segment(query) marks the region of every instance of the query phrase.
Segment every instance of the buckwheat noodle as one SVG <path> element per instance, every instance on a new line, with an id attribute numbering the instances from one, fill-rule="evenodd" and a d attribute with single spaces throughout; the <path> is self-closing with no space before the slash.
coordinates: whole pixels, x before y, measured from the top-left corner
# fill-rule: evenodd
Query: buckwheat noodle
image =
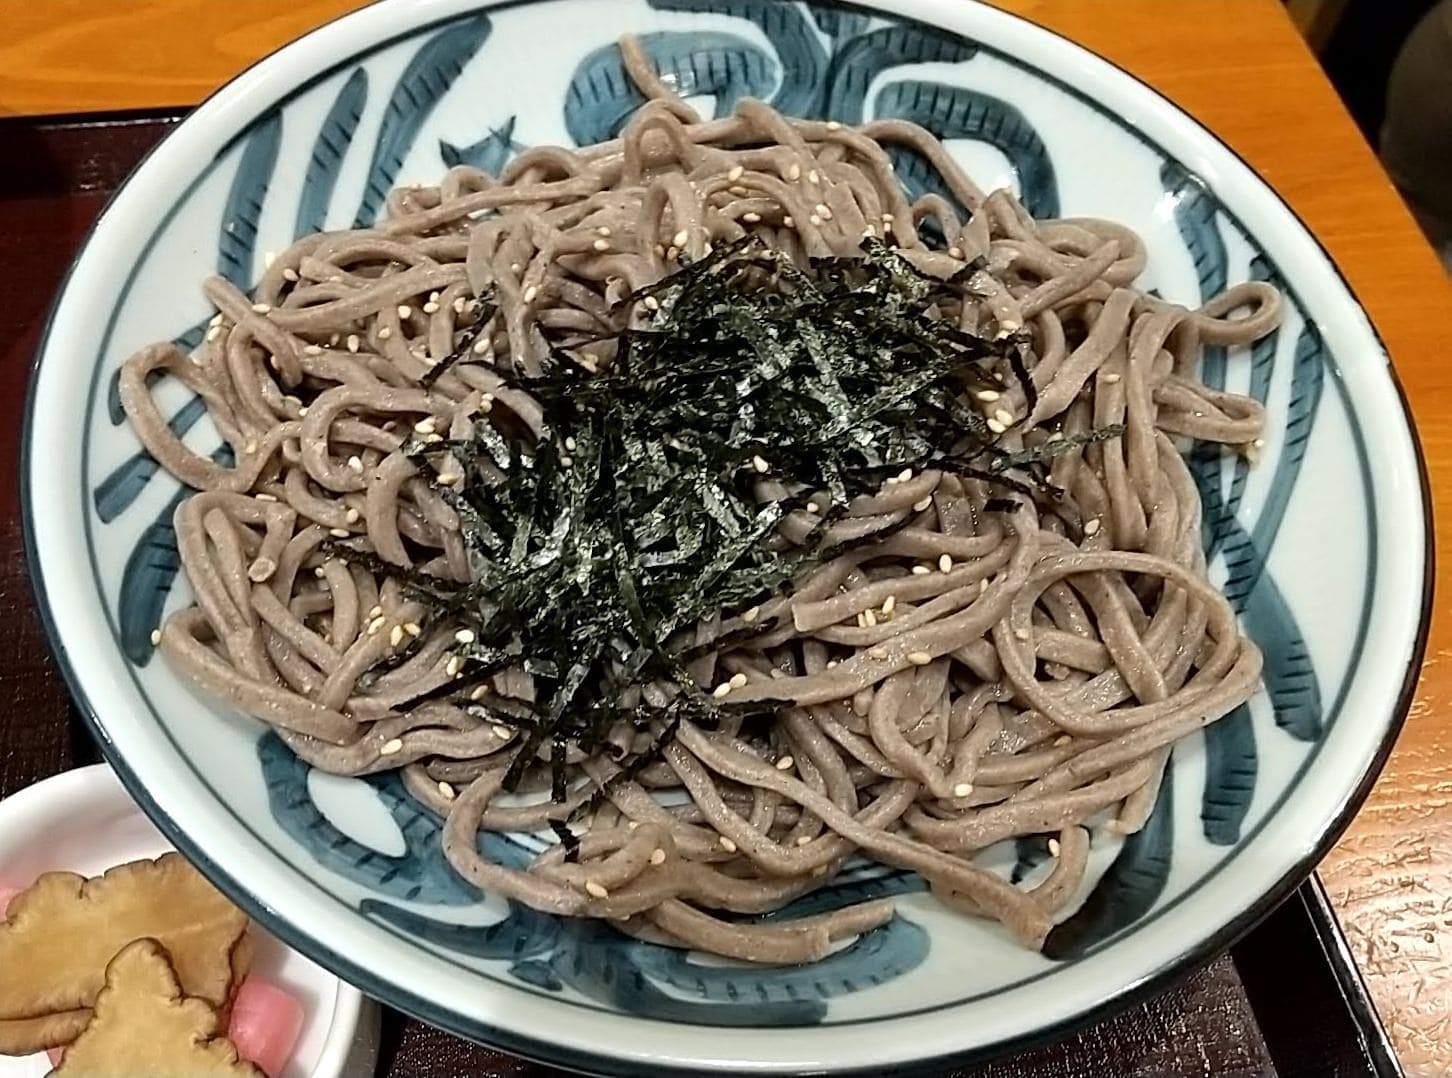
<path id="1" fill-rule="evenodd" d="M 412 796 L 445 818 L 444 851 L 457 872 L 483 890 L 556 914 L 609 919 L 636 937 L 764 963 L 805 963 L 892 916 L 880 900 L 782 924 L 717 916 L 768 912 L 827 883 L 859 857 L 921 874 L 944 904 L 997 921 L 1033 947 L 1074 899 L 1087 867 L 1091 825 L 1129 834 L 1146 823 L 1173 744 L 1242 704 L 1257 687 L 1262 659 L 1205 573 L 1199 496 L 1174 439 L 1221 443 L 1253 455 L 1263 420 L 1256 401 L 1209 388 L 1195 378 L 1201 347 L 1247 344 L 1276 325 L 1281 300 L 1270 285 L 1247 282 L 1190 311 L 1135 289 L 1147 253 L 1135 233 L 1105 220 L 1033 220 L 1008 192 L 983 193 L 927 131 L 890 119 L 852 127 L 786 118 L 760 102 L 743 101 L 730 118 L 704 121 L 662 84 L 636 44 L 621 43 L 630 75 L 650 99 L 616 141 L 580 149 L 535 148 L 494 176 L 458 166 L 436 186 L 396 189 L 378 227 L 306 236 L 274 259 L 250 298 L 220 278 L 204 284 L 218 314 L 193 357 L 166 343 L 146 347 L 123 365 L 121 400 L 144 446 L 194 493 L 175 512 L 180 557 L 197 599 L 164 623 L 161 651 L 204 690 L 268 724 L 310 765 L 345 776 L 399 770 Z M 469 580 L 469 558 L 447 498 L 449 459 L 422 470 L 399 450 L 412 437 L 467 437 L 480 418 L 540 432 L 541 407 L 497 372 L 541 372 L 555 348 L 608 339 L 578 360 L 590 370 L 613 362 L 609 337 L 658 315 L 628 295 L 747 232 L 794 259 L 854 255 L 867 232 L 888 240 L 921 271 L 944 278 L 982 257 L 960 309 L 941 312 L 975 333 L 1031 331 L 1035 407 L 1012 375 L 976 401 L 1012 449 L 1119 423 L 1124 434 L 1055 456 L 1050 478 L 1068 494 L 1051 512 L 1021 497 L 1015 513 L 984 511 L 991 492 L 978 480 L 925 471 L 858 500 L 832 530 L 847 550 L 756 610 L 727 610 L 696 633 L 704 644 L 751 623 L 765 631 L 707 656 L 693 668 L 702 685 L 732 684 L 730 700 L 785 700 L 767 731 L 683 725 L 657 761 L 624 782 L 611 755 L 570 750 L 568 800 L 550 801 L 546 748 L 517 796 L 500 793 L 519 730 L 499 718 L 532 694 L 529 675 L 514 669 L 479 683 L 459 674 L 453 625 L 433 624 L 396 578 L 329 554 L 339 542 L 453 581 Z M 577 860 L 553 845 L 522 871 L 485 858 L 478 832 L 531 832 L 566 818 L 607 782 L 608 797 L 585 818 Z M 167 375 L 199 394 L 234 458 L 222 463 L 191 449 L 171 430 L 147 387 Z M 1017 886 L 973 861 L 975 852 L 1008 838 L 1049 834 L 1053 863 L 1033 887 Z M 903 146 L 928 159 L 969 217 L 934 194 L 908 201 L 887 152 Z M 492 288 L 499 307 L 461 363 L 433 370 L 456 347 L 474 297 Z M 786 541 L 800 542 L 813 522 L 798 510 L 780 526 Z M 618 744 L 642 752 L 652 732 L 624 727 Z"/>

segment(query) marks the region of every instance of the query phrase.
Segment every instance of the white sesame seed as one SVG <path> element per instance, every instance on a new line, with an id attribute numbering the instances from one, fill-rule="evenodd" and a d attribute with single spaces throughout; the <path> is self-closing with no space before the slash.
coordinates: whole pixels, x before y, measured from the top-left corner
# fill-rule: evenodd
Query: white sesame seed
<path id="1" fill-rule="evenodd" d="M 284 269 L 282 273 L 283 278 L 290 282 L 298 282 L 300 279 L 298 272 L 296 270 L 289 267 Z"/>
<path id="2" fill-rule="evenodd" d="M 487 686 L 479 685 L 473 688 L 469 694 L 469 700 L 476 701 L 480 699 L 487 693 Z"/>
<path id="3" fill-rule="evenodd" d="M 912 508 L 917 512 L 923 512 L 929 509 L 933 504 L 931 495 L 915 503 Z"/>
<path id="4" fill-rule="evenodd" d="M 306 406 L 301 406 L 298 410 L 298 417 L 306 417 L 309 412 L 309 408 Z"/>
<path id="5" fill-rule="evenodd" d="M 369 611 L 367 617 L 371 619 L 381 616 L 384 613 L 382 605 L 374 605 Z"/>
<path id="6" fill-rule="evenodd" d="M 314 576 L 321 579 L 325 576 L 325 571 L 322 566 L 318 566 L 313 569 Z"/>
<path id="7" fill-rule="evenodd" d="M 739 689 L 745 687 L 748 681 L 747 676 L 741 672 L 737 672 L 731 676 L 728 683 L 731 689 Z"/>
<path id="8" fill-rule="evenodd" d="M 592 880 L 587 880 L 584 885 L 585 891 L 590 895 L 598 899 L 604 899 L 608 898 L 609 892 L 605 887 L 596 881 Z"/>
<path id="9" fill-rule="evenodd" d="M 345 521 L 350 524 L 355 523 L 359 520 L 361 515 L 359 511 L 355 508 L 349 507 L 345 513 Z"/>
<path id="10" fill-rule="evenodd" d="M 1014 636 L 1021 641 L 1026 641 L 1030 640 L 1032 635 L 1030 630 L 1026 628 L 1021 627 L 1014 629 Z"/>
<path id="11" fill-rule="evenodd" d="M 712 696 L 717 699 L 725 698 L 731 691 L 731 686 L 729 681 L 718 684 L 712 691 Z"/>
<path id="12" fill-rule="evenodd" d="M 266 492 L 260 492 L 255 495 L 255 500 L 266 502 L 278 502 L 278 498 L 276 496 Z"/>
<path id="13" fill-rule="evenodd" d="M 436 420 L 432 417 L 428 417 L 415 423 L 413 430 L 418 434 L 425 435 L 434 433 L 436 429 Z"/>
<path id="14" fill-rule="evenodd" d="M 796 844 L 800 847 L 804 847 L 808 845 L 812 842 L 811 836 L 805 835 L 801 835 L 796 840 Z"/>
<path id="15" fill-rule="evenodd" d="M 961 247 L 955 246 L 951 246 L 948 252 L 951 258 L 960 260 L 964 258 L 964 253 Z"/>
<path id="16" fill-rule="evenodd" d="M 1047 844 L 1049 855 L 1053 858 L 1059 858 L 1061 851 L 1061 843 L 1056 839 L 1050 838 Z"/>
<path id="17" fill-rule="evenodd" d="M 411 317 L 413 312 L 411 307 L 408 305 L 398 305 L 397 310 L 398 318 L 406 320 Z"/>
<path id="18" fill-rule="evenodd" d="M 885 660 L 888 656 L 887 650 L 880 646 L 875 646 L 867 650 L 868 656 L 873 659 L 878 661 Z"/>
<path id="19" fill-rule="evenodd" d="M 1253 440 L 1252 444 L 1256 449 L 1264 448 L 1266 444 L 1266 440 L 1263 438 L 1257 438 Z"/>
<path id="20" fill-rule="evenodd" d="M 397 754 L 403 749 L 403 741 L 398 738 L 393 738 L 383 744 L 379 750 L 380 755 L 385 756 Z"/>
<path id="21" fill-rule="evenodd" d="M 650 864 L 659 866 L 664 863 L 666 859 L 666 854 L 663 849 L 657 848 L 652 851 L 649 857 Z"/>
<path id="22" fill-rule="evenodd" d="M 742 219 L 745 223 L 752 224 L 759 223 L 762 219 L 760 214 L 753 211 L 743 214 Z"/>
<path id="23" fill-rule="evenodd" d="M 564 448 L 570 452 L 574 452 L 577 448 L 576 440 L 571 436 L 567 436 L 564 441 Z"/>
<path id="24" fill-rule="evenodd" d="M 259 448 L 258 443 L 254 440 L 250 440 L 244 444 L 244 452 L 249 455 L 258 452 Z"/>
<path id="25" fill-rule="evenodd" d="M 671 246 L 666 253 L 666 260 L 673 261 L 679 258 L 680 252 L 680 248 L 676 246 Z"/>
<path id="26" fill-rule="evenodd" d="M 467 645 L 473 643 L 476 638 L 476 634 L 472 629 L 466 628 L 461 628 L 454 635 L 455 640 L 460 644 Z"/>
<path id="27" fill-rule="evenodd" d="M 494 725 L 492 729 L 495 736 L 501 739 L 507 739 L 513 736 L 513 731 L 509 728 L 503 725 Z"/>
<path id="28" fill-rule="evenodd" d="M 438 474 L 437 479 L 438 483 L 445 486 L 451 486 L 461 482 L 462 476 L 457 473 L 445 472 Z"/>
<path id="29" fill-rule="evenodd" d="M 268 314 L 272 309 L 270 305 L 266 303 L 259 302 L 252 304 L 251 309 L 254 312 L 260 314 Z"/>
<path id="30" fill-rule="evenodd" d="M 789 770 L 793 767 L 795 762 L 793 756 L 787 755 L 777 760 L 775 765 L 776 769 L 783 771 Z"/>
<path id="31" fill-rule="evenodd" d="M 592 245 L 593 249 L 597 252 L 605 252 L 611 249 L 608 241 L 604 239 L 596 239 Z"/>
<path id="32" fill-rule="evenodd" d="M 938 560 L 938 567 L 941 572 L 947 573 L 952 570 L 953 564 L 951 556 L 946 553 L 942 553 Z"/>
<path id="33" fill-rule="evenodd" d="M 808 182 L 812 184 L 817 184 L 820 180 L 820 173 L 814 169 L 807 174 Z"/>
<path id="34" fill-rule="evenodd" d="M 722 848 L 728 852 L 736 852 L 738 848 L 737 844 L 728 836 L 722 835 L 719 839 L 719 843 Z"/>
<path id="35" fill-rule="evenodd" d="M 684 248 L 689 241 L 689 232 L 683 229 L 677 232 L 672 239 L 672 245 L 678 248 Z"/>
<path id="36" fill-rule="evenodd" d="M 743 166 L 737 165 L 730 169 L 727 175 L 728 181 L 733 183 L 739 180 L 744 174 L 744 170 Z"/>
<path id="37" fill-rule="evenodd" d="M 833 214 L 829 206 L 824 203 L 819 203 L 815 208 L 817 215 L 824 220 L 833 220 Z"/>
<path id="38" fill-rule="evenodd" d="M 421 634 L 421 626 L 415 622 L 408 622 L 403 625 L 404 631 L 415 638 Z"/>
<path id="39" fill-rule="evenodd" d="M 928 575 L 931 571 L 930 567 L 921 564 L 917 564 L 911 567 L 911 573 L 914 575 Z"/>
<path id="40" fill-rule="evenodd" d="M 828 669 L 836 668 L 839 664 L 839 660 L 833 659 L 828 661 L 826 665 Z"/>
<path id="41" fill-rule="evenodd" d="M 401 643 L 405 634 L 401 625 L 394 625 L 390 632 L 390 645 L 397 648 Z"/>
<path id="42" fill-rule="evenodd" d="M 823 223 L 821 216 L 813 212 L 808 219 L 810 224 L 815 227 L 819 227 Z"/>
<path id="43" fill-rule="evenodd" d="M 597 234 L 603 237 L 608 237 L 613 233 L 610 227 L 606 225 L 601 225 L 596 230 Z"/>
<path id="44" fill-rule="evenodd" d="M 474 344 L 472 350 L 474 354 L 481 355 L 489 351 L 493 344 L 487 336 L 481 336 Z"/>
<path id="45" fill-rule="evenodd" d="M 806 512 L 813 514 L 817 514 L 821 511 L 817 502 L 813 501 L 808 501 L 804 507 Z"/>
<path id="46" fill-rule="evenodd" d="M 799 163 L 794 162 L 789 167 L 786 174 L 786 179 L 790 181 L 794 182 L 800 179 L 802 174 L 802 170 Z"/>
<path id="47" fill-rule="evenodd" d="M 208 341 L 214 341 L 220 336 L 223 331 L 222 326 L 213 326 L 207 330 L 205 338 Z"/>
<path id="48" fill-rule="evenodd" d="M 968 796 L 972 793 L 973 787 L 971 783 L 957 783 L 953 788 L 952 792 L 954 797 L 959 798 L 963 798 Z"/>
<path id="49" fill-rule="evenodd" d="M 1006 429 L 1005 425 L 996 419 L 989 419 L 986 424 L 990 431 L 996 434 L 1001 434 L 1005 433 Z"/>
<path id="50" fill-rule="evenodd" d="M 877 618 L 874 611 L 869 609 L 863 612 L 861 616 L 863 621 L 864 627 L 873 628 L 877 626 Z"/>
<path id="51" fill-rule="evenodd" d="M 425 314 L 433 314 L 438 312 L 440 308 L 439 304 L 434 301 L 429 301 L 424 304 L 422 309 Z"/>
<path id="52" fill-rule="evenodd" d="M 1091 537 L 1098 533 L 1101 527 L 1101 521 L 1097 517 L 1085 523 L 1083 530 L 1086 537 Z"/>
<path id="53" fill-rule="evenodd" d="M 1069 745 L 1072 739 L 1069 735 L 1065 734 L 1059 736 L 1053 743 L 1055 747 L 1063 747 Z"/>
<path id="54" fill-rule="evenodd" d="M 386 623 L 386 618 L 379 616 L 370 621 L 367 627 L 367 634 L 371 636 L 376 635 L 380 632 Z"/>
<path id="55" fill-rule="evenodd" d="M 153 629 L 150 634 L 150 641 L 153 646 L 159 645 L 161 638 L 161 633 L 159 629 Z"/>
<path id="56" fill-rule="evenodd" d="M 531 303 L 537 298 L 539 291 L 537 286 L 531 285 L 523 291 L 523 300 L 526 304 Z"/>
<path id="57" fill-rule="evenodd" d="M 890 226 L 895 220 L 893 213 L 882 213 L 881 218 L 884 224 Z"/>
<path id="58" fill-rule="evenodd" d="M 981 401 L 987 403 L 992 403 L 998 401 L 1001 395 L 999 392 L 989 389 L 980 390 L 975 393 L 976 398 Z"/>
<path id="59" fill-rule="evenodd" d="M 657 311 L 660 309 L 660 304 L 658 299 L 653 296 L 647 296 L 644 301 L 644 305 L 648 310 Z"/>
<path id="60" fill-rule="evenodd" d="M 881 608 L 883 615 L 891 615 L 895 608 L 896 600 L 895 595 L 889 595 L 882 604 Z"/>
<path id="61" fill-rule="evenodd" d="M 896 479 L 898 483 L 905 483 L 911 480 L 913 476 L 913 472 L 911 468 L 907 468 L 897 474 Z"/>
<path id="62" fill-rule="evenodd" d="M 751 460 L 752 467 L 759 473 L 764 474 L 769 470 L 769 464 L 761 455 L 754 455 Z"/>
<path id="63" fill-rule="evenodd" d="M 1011 425 L 1014 421 L 1012 414 L 1004 409 L 997 409 L 994 414 L 994 418 L 1005 427 Z"/>
<path id="64" fill-rule="evenodd" d="M 356 353 L 359 351 L 360 343 L 358 336 L 355 334 L 350 334 L 346 339 L 347 350 L 352 353 Z"/>
<path id="65" fill-rule="evenodd" d="M 1121 375 L 1117 373 L 1108 373 L 1103 376 L 1103 381 L 1107 384 L 1117 384 L 1121 379 Z"/>
<path id="66" fill-rule="evenodd" d="M 842 124 L 837 121 L 828 121 L 825 128 L 829 131 L 836 131 L 842 129 Z"/>
<path id="67" fill-rule="evenodd" d="M 442 780 L 438 782 L 438 790 L 441 796 L 446 800 L 453 801 L 457 795 L 456 789 L 449 783 Z"/>
<path id="68" fill-rule="evenodd" d="M 462 658 L 458 656 L 452 656 L 448 661 L 446 665 L 446 674 L 450 677 L 456 677 L 462 668 L 463 664 Z"/>
<path id="69" fill-rule="evenodd" d="M 911 663 L 915 665 L 927 665 L 932 662 L 932 657 L 929 653 L 921 651 L 915 651 L 907 654 L 906 658 Z"/>
<path id="70" fill-rule="evenodd" d="M 379 328 L 376 335 L 379 340 L 386 340 L 390 339 L 392 335 L 392 327 L 384 326 Z"/>
<path id="71" fill-rule="evenodd" d="M 559 457 L 559 461 L 562 467 L 569 468 L 573 466 L 573 458 L 567 454 L 563 454 Z"/>
<path id="72" fill-rule="evenodd" d="M 785 215 L 783 218 L 783 225 L 787 228 L 795 228 L 795 223 L 794 218 L 790 215 Z"/>
<path id="73" fill-rule="evenodd" d="M 451 306 L 455 313 L 462 315 L 466 309 L 467 303 L 466 299 L 461 296 L 455 298 Z"/>
<path id="74" fill-rule="evenodd" d="M 355 455 L 348 458 L 347 465 L 351 470 L 361 473 L 364 469 L 363 463 L 360 457 Z"/>

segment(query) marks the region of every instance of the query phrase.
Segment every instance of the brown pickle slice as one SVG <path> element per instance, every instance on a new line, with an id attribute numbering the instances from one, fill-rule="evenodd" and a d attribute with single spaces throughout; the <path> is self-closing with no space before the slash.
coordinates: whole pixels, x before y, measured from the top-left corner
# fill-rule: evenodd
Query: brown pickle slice
<path id="1" fill-rule="evenodd" d="M 0 929 L 0 1007 L 0 1026 L 90 1008 L 103 986 L 107 965 L 127 943 L 143 938 L 157 939 L 170 957 L 184 992 L 220 1009 L 225 1008 L 245 971 L 250 949 L 245 946 L 248 919 L 179 855 L 171 852 L 155 861 L 140 861 L 114 868 L 91 880 L 69 873 L 47 873 L 12 902 Z M 18 1041 L 4 1051 L 34 1050 L 51 1044 Z M 8 1030 L 13 1040 L 23 1027 L 9 1025 Z M 31 1032 L 40 1036 L 45 1023 Z"/>
<path id="2" fill-rule="evenodd" d="M 53 1075 L 108 1074 L 218 1076 L 233 1078 L 261 1078 L 262 1071 L 239 1059 L 236 1048 L 219 1034 L 222 1025 L 217 1009 L 206 1000 L 186 996 L 166 952 L 157 940 L 141 939 L 128 945 L 109 962 L 90 1023 L 68 1050 Z"/>

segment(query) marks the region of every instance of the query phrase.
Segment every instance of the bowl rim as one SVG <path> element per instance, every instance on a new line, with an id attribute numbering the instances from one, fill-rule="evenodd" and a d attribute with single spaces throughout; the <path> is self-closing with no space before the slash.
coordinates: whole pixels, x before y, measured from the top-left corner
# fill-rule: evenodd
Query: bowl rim
<path id="1" fill-rule="evenodd" d="M 63 770 L 39 780 L 0 800 L 0 829 L 8 828 L 14 816 L 52 817 L 64 814 L 70 818 L 108 800 L 117 799 L 158 827 L 163 840 L 170 842 L 172 838 L 135 799 L 118 772 L 106 762 Z M 321 973 L 336 985 L 328 1014 L 318 1013 L 308 1016 L 311 1021 L 327 1020 L 326 1032 L 309 1078 L 329 1078 L 340 1075 L 351 1057 L 363 1023 L 366 998 L 355 986 L 332 970 L 314 962 Z M 244 910 L 256 922 L 274 936 L 270 926 Z"/>
<path id="2" fill-rule="evenodd" d="M 1185 130 L 1184 139 L 1223 154 L 1244 175 L 1227 179 L 1232 186 L 1248 184 L 1285 214 L 1299 239 L 1308 241 L 1351 300 L 1381 354 L 1414 460 L 1421 515 L 1421 583 L 1413 643 L 1382 734 L 1356 784 L 1340 800 L 1328 825 L 1257 898 L 1224 925 L 1160 962 L 1152 972 L 1101 997 L 1098 1002 L 1020 1034 L 923 1057 L 844 1067 L 818 1060 L 811 1069 L 840 1075 L 877 1074 L 887 1065 L 904 1074 L 919 1074 L 998 1057 L 1063 1036 L 1159 992 L 1240 939 L 1307 878 L 1350 823 L 1382 771 L 1410 710 L 1430 632 L 1436 557 L 1429 470 L 1406 394 L 1380 333 L 1343 272 L 1305 220 L 1241 154 L 1172 99 L 1121 66 L 1063 34 L 981 0 L 974 0 L 972 16 L 960 14 L 967 5 L 955 0 L 956 23 L 975 18 L 1044 40 L 1062 56 L 1081 58 L 1100 81 L 1120 82 L 1120 91 L 1168 111 Z M 39 555 L 30 478 L 34 426 L 42 363 L 64 297 L 98 230 L 147 163 L 216 99 L 227 97 L 282 54 L 340 32 L 343 24 L 363 25 L 389 4 L 377 2 L 333 18 L 254 62 L 208 96 L 156 143 L 115 189 L 82 240 L 59 285 L 37 345 L 26 394 L 19 461 L 23 532 L 28 572 L 47 639 L 70 692 L 106 758 L 128 792 L 165 835 L 222 890 L 275 936 L 347 981 L 367 984 L 377 995 L 419 1019 L 466 1038 L 491 1044 L 529 1059 L 601 1074 L 719 1075 L 728 1064 L 766 1075 L 807 1063 L 777 1060 L 665 1062 L 647 1049 L 600 1052 L 556 1044 L 535 1034 L 466 1015 L 417 994 L 334 951 L 277 911 L 221 867 L 152 796 L 113 743 L 66 648 L 49 599 Z M 943 25 L 932 13 L 950 10 L 945 0 L 828 0 L 833 6 L 918 18 L 931 25 Z M 531 5 L 545 0 L 433 0 L 446 19 Z M 433 19 L 375 43 L 410 37 L 441 20 Z M 1052 77 L 1052 71 L 1029 60 L 1028 66 Z M 1171 158 L 1170 148 L 1144 135 Z"/>

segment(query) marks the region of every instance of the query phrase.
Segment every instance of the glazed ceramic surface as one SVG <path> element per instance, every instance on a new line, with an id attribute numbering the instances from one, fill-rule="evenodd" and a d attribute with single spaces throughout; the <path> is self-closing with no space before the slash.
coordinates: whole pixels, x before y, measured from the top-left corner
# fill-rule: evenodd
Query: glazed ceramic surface
<path id="1" fill-rule="evenodd" d="M 385 1 L 322 29 L 254 67 L 201 107 L 144 163 L 107 211 L 73 268 L 43 345 L 26 434 L 27 520 L 37 583 L 57 651 L 111 761 L 160 826 L 275 933 L 376 996 L 461 1034 L 566 1065 L 611 1072 L 861 1070 L 992 1052 L 1062 1028 L 1223 947 L 1309 871 L 1362 797 L 1400 722 L 1421 644 L 1428 573 L 1424 502 L 1416 448 L 1381 346 L 1356 302 L 1310 234 L 1251 170 L 1187 116 L 1135 80 L 1068 42 L 969 0 L 881 0 L 868 6 L 755 0 L 540 0 L 492 5 L 447 0 Z M 1190 457 L 1205 506 L 1204 544 L 1212 570 L 1267 658 L 1264 692 L 1176 750 L 1149 826 L 1126 841 L 1096 830 L 1089 881 L 1041 955 L 1018 948 L 999 928 L 945 911 L 912 874 L 862 865 L 792 909 L 801 914 L 881 895 L 898 896 L 898 917 L 812 967 L 759 970 L 687 955 L 511 905 L 461 882 L 440 856 L 439 821 L 411 803 L 394 777 L 355 781 L 314 773 L 258 725 L 199 698 L 153 655 L 149 635 L 166 612 L 188 602 L 170 518 L 184 492 L 141 450 L 116 401 L 117 366 L 139 345 L 167 337 L 194 346 L 210 314 L 196 284 L 214 272 L 248 288 L 273 252 L 307 231 L 372 223 L 393 185 L 433 179 L 458 162 L 497 171 L 525 147 L 610 139 L 640 100 L 624 76 L 615 38 L 638 33 L 663 74 L 705 114 L 725 115 L 742 96 L 765 98 L 790 115 L 836 119 L 909 118 L 937 133 L 984 188 L 1011 186 L 1038 217 L 1097 215 L 1133 226 L 1151 251 L 1143 286 L 1192 306 L 1246 277 L 1274 281 L 1289 297 L 1282 328 L 1252 348 L 1206 352 L 1204 380 L 1263 400 L 1269 421 L 1258 466 L 1206 451 Z M 1049 870 L 1041 840 L 990 848 L 982 861 L 1027 886 Z M 222 453 L 199 400 L 168 384 L 157 389 L 192 446 Z M 942 189 L 927 161 L 901 151 L 894 163 L 912 195 Z M 483 839 L 487 856 L 521 864 L 546 840 L 528 835 Z"/>

